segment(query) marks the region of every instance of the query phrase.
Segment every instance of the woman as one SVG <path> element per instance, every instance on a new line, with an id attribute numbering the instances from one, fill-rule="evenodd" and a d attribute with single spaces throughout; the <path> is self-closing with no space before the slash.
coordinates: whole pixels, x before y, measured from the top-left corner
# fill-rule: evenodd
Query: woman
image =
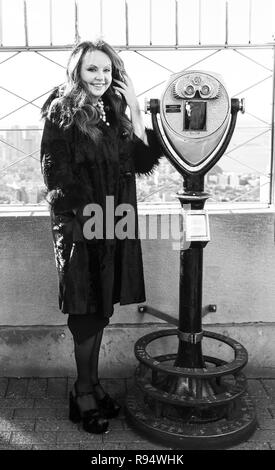
<path id="1" fill-rule="evenodd" d="M 158 163 L 161 153 L 152 130 L 145 129 L 131 80 L 124 71 L 123 61 L 110 45 L 103 41 L 79 43 L 74 49 L 69 59 L 65 84 L 50 95 L 42 109 L 45 124 L 41 146 L 41 165 L 47 192 L 46 198 L 50 205 L 56 265 L 59 277 L 59 306 L 62 312 L 68 314 L 68 326 L 73 336 L 77 374 L 77 379 L 70 395 L 70 419 L 75 422 L 82 421 L 84 430 L 93 433 L 102 433 L 107 431 L 109 419 L 118 415 L 120 408 L 119 404 L 106 393 L 100 384 L 98 376 L 98 360 L 103 331 L 113 313 L 113 305 L 118 302 L 122 305 L 145 301 L 145 296 L 141 249 L 138 237 L 135 174 L 149 174 Z M 112 230 L 125 221 L 125 207 L 132 217 L 128 218 L 131 236 L 125 236 L 125 230 Z M 94 214 L 99 207 L 101 218 L 94 218 Z M 128 105 L 131 118 L 124 114 Z"/>

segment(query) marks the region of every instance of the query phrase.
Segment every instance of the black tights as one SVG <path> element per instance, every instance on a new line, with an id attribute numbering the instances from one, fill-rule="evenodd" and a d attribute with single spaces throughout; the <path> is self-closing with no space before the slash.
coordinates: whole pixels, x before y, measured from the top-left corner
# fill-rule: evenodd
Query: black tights
<path id="1" fill-rule="evenodd" d="M 103 332 L 103 328 L 95 335 L 90 337 L 79 344 L 74 340 L 74 348 L 77 371 L 77 388 L 79 392 L 88 392 L 94 389 L 94 386 L 99 383 L 98 371 L 99 353 L 102 340 Z M 105 392 L 101 387 L 97 386 L 96 391 L 99 399 L 104 397 Z"/>

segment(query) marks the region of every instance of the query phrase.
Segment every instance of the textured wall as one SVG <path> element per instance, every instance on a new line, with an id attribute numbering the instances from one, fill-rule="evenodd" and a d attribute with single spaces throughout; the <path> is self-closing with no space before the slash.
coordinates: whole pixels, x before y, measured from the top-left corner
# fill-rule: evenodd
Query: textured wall
<path id="1" fill-rule="evenodd" d="M 59 326 L 53 327 L 42 326 L 38 327 L 0 328 L 0 340 L 1 376 L 39 376 L 43 377 L 74 376 L 76 371 L 73 356 L 73 344 L 71 336 L 66 327 Z M 162 329 L 162 325 L 144 325 L 140 326 L 108 326 L 104 333 L 100 357 L 100 377 L 129 377 L 133 375 L 137 362 L 134 353 L 134 344 L 142 336 L 157 330 Z M 207 327 L 207 329 L 230 337 L 241 343 L 248 351 L 249 360 L 246 369 L 250 376 L 273 377 L 275 372 L 274 353 L 275 326 L 249 324 L 251 325 L 236 325 L 226 326 L 218 325 Z M 203 343 L 203 353 L 229 361 L 233 359 L 232 349 L 215 340 L 205 339 Z M 165 353 L 177 353 L 177 339 L 173 335 L 169 340 L 157 340 L 148 351 L 152 356 Z"/>
<path id="2" fill-rule="evenodd" d="M 66 316 L 59 312 L 57 305 L 57 279 L 54 262 L 49 220 L 48 216 L 20 217 L 1 217 L 0 246 L 0 353 L 6 374 L 29 374 L 38 367 L 37 360 L 49 371 L 60 371 L 65 364 L 72 354 L 72 344 L 66 327 L 62 328 L 66 323 Z M 204 250 L 204 282 L 203 305 L 217 303 L 217 312 L 204 316 L 204 324 L 224 327 L 237 333 L 239 325 L 243 341 L 252 354 L 255 365 L 261 363 L 267 367 L 275 367 L 275 346 L 270 333 L 275 328 L 275 282 L 274 213 L 218 214 L 210 214 L 211 241 Z M 147 297 L 148 304 L 178 318 L 179 251 L 173 249 L 172 240 L 157 240 L 143 240 L 143 252 Z M 127 370 L 126 358 L 118 359 L 123 356 L 124 343 L 131 347 L 136 338 L 143 335 L 145 330 L 161 322 L 152 316 L 139 314 L 135 305 L 120 307 L 116 307 L 111 325 L 105 335 L 108 340 L 108 350 L 114 359 L 109 358 L 104 366 L 108 375 L 114 360 L 124 364 Z M 56 361 L 57 354 L 64 359 L 60 362 Z M 142 224 L 145 220 L 145 216 L 140 216 Z M 49 330 L 45 330 L 42 326 L 50 326 Z M 65 333 L 65 337 L 60 336 L 60 331 Z"/>

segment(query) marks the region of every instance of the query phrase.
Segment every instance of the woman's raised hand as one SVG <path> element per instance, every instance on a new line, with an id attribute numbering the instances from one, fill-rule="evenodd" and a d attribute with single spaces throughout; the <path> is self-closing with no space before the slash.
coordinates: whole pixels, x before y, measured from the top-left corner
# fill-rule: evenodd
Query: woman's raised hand
<path id="1" fill-rule="evenodd" d="M 125 99 L 127 104 L 131 110 L 134 110 L 139 108 L 139 104 L 137 99 L 132 81 L 129 76 L 125 73 L 124 72 L 124 76 L 125 82 L 117 79 L 113 79 L 113 80 L 117 85 L 118 86 L 114 85 L 114 89 L 116 90 L 123 95 Z"/>
<path id="2" fill-rule="evenodd" d="M 115 90 L 116 90 L 124 96 L 126 102 L 130 109 L 131 115 L 131 119 L 133 127 L 134 132 L 146 145 L 148 144 L 147 140 L 147 136 L 145 132 L 145 128 L 138 100 L 135 93 L 134 87 L 132 81 L 126 73 L 124 76 L 125 82 L 117 79 L 113 79 L 117 84 L 117 86 L 114 86 Z"/>

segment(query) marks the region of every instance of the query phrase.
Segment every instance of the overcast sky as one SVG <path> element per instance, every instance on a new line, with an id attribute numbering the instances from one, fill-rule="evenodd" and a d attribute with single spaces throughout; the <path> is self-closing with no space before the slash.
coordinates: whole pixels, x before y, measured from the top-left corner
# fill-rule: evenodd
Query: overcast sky
<path id="1" fill-rule="evenodd" d="M 223 43 L 225 35 L 225 0 L 177 0 L 179 23 L 179 43 L 184 44 L 198 43 L 200 28 L 202 43 Z M 149 43 L 150 35 L 150 3 L 152 6 L 152 40 L 154 44 L 172 44 L 175 40 L 175 0 L 131 0 L 127 0 L 129 21 L 129 42 L 133 44 L 144 44 Z M 50 39 L 50 2 L 52 5 L 52 36 L 54 44 L 63 44 L 72 43 L 74 39 L 74 0 L 27 0 L 28 39 L 30 44 L 48 44 Z M 272 36 L 275 32 L 275 11 L 274 0 L 251 0 L 251 32 L 249 28 L 250 8 L 250 0 L 228 0 L 229 34 L 229 41 L 234 43 L 247 42 L 250 34 L 252 42 L 264 42 L 272 40 Z M 82 39 L 91 38 L 100 34 L 101 26 L 105 37 L 107 41 L 116 44 L 123 44 L 125 40 L 125 0 L 102 0 L 102 8 L 103 20 L 101 25 L 100 18 L 100 0 L 77 0 L 79 8 L 79 28 Z M 19 45 L 25 42 L 23 0 L 0 0 L 2 7 L 2 40 L 4 45 Z M 201 5 L 201 28 L 199 22 L 199 5 Z"/>

